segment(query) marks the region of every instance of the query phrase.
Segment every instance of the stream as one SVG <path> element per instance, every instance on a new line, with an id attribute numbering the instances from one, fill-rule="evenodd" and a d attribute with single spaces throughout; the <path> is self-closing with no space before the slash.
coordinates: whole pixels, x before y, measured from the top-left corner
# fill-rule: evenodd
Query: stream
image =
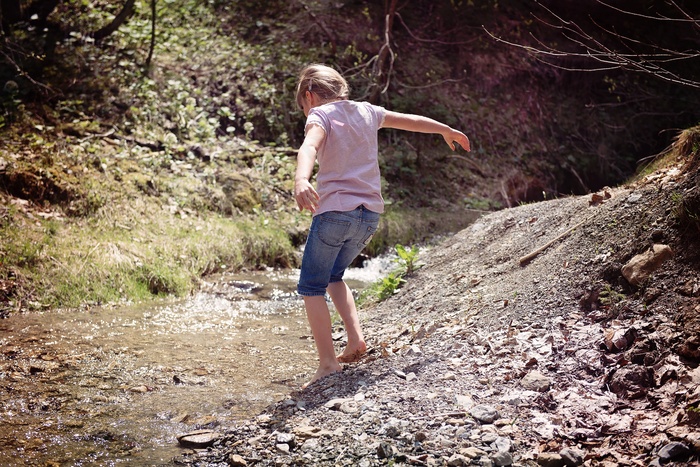
<path id="1" fill-rule="evenodd" d="M 0 466 L 148 466 L 167 465 L 182 452 L 176 435 L 207 428 L 225 430 L 226 426 L 256 414 L 305 382 L 316 369 L 317 359 L 301 300 L 295 293 L 298 270 L 267 271 L 209 277 L 200 292 L 187 299 L 135 306 L 94 308 L 13 315 L 0 322 Z M 372 259 L 362 268 L 347 270 L 346 281 L 356 291 L 386 274 L 394 265 L 390 257 Z"/>

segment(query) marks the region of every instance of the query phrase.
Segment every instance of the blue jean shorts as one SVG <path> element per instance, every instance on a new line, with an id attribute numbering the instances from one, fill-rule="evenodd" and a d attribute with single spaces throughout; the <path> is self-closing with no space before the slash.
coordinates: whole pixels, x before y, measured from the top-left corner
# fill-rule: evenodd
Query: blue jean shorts
<path id="1" fill-rule="evenodd" d="M 324 296 L 329 283 L 341 281 L 345 271 L 366 245 L 370 242 L 378 227 L 380 215 L 361 206 L 352 211 L 330 211 L 318 215 L 313 218 L 303 256 L 300 277 L 296 292 L 303 296 Z"/>

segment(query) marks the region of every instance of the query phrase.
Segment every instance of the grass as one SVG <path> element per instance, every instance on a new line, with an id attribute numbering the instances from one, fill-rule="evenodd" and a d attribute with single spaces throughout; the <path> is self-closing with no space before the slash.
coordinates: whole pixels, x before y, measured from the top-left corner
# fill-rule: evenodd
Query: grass
<path id="1" fill-rule="evenodd" d="M 263 265 L 291 266 L 296 264 L 297 254 L 283 228 L 275 222 L 262 223 L 248 218 L 236 220 L 206 211 L 184 219 L 152 202 L 145 213 L 128 206 L 101 210 L 98 216 L 86 219 L 72 219 L 59 223 L 53 220 L 28 222 L 24 217 L 29 214 L 17 211 L 10 215 L 14 219 L 1 230 L 3 262 L 0 272 L 0 280 L 19 276 L 35 286 L 23 294 L 32 297 L 32 308 L 65 307 L 151 299 L 155 296 L 183 296 L 195 289 L 202 276 L 227 269 L 232 270 Z"/>

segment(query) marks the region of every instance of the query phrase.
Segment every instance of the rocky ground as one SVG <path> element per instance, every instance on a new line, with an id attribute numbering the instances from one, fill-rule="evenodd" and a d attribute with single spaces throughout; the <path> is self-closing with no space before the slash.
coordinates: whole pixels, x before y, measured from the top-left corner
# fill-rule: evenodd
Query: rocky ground
<path id="1" fill-rule="evenodd" d="M 183 445 L 193 447 L 175 462 L 193 466 L 311 465 L 326 466 L 424 465 L 607 466 L 700 465 L 700 265 L 698 249 L 698 163 L 677 163 L 633 184 L 582 197 L 563 198 L 491 213 L 429 252 L 425 263 L 394 297 L 361 313 L 371 350 L 361 362 L 347 365 L 343 372 L 296 391 L 256 417 L 215 433 L 201 433 L 180 439 Z"/>

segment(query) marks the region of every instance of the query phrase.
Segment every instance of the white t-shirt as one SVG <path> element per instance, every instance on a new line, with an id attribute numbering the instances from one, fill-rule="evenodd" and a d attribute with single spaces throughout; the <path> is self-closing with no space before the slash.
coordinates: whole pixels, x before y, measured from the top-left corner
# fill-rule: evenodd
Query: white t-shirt
<path id="1" fill-rule="evenodd" d="M 384 201 L 381 194 L 381 183 L 378 162 L 378 152 L 377 131 L 383 126 L 386 110 L 382 107 L 373 105 L 369 103 L 341 100 L 315 107 L 310 110 L 305 127 L 306 132 L 311 125 L 319 125 L 324 131 L 326 136 L 317 153 L 317 159 L 319 166 L 316 189 L 320 197 L 319 205 L 314 215 L 329 211 L 351 211 L 362 205 L 372 211 L 379 213 L 384 212 Z"/>

